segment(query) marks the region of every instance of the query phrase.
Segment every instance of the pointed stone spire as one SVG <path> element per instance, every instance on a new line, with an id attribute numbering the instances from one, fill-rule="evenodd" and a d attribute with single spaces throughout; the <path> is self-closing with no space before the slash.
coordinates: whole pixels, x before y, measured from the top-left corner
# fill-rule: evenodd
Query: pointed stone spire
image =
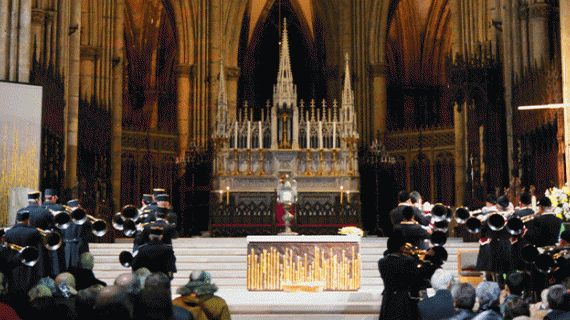
<path id="1" fill-rule="evenodd" d="M 279 69 L 277 79 L 277 83 L 274 87 L 274 104 L 281 107 L 285 105 L 289 108 L 296 106 L 297 92 L 296 87 L 293 83 L 289 50 L 287 27 L 286 19 L 284 17 L 282 38 L 280 52 L 280 56 Z"/>
<path id="2" fill-rule="evenodd" d="M 345 73 L 344 86 L 342 96 L 342 107 L 353 107 L 354 103 L 354 94 L 351 85 L 351 81 L 349 65 L 349 58 L 348 53 L 345 53 Z M 347 119 L 344 120 L 347 121 Z"/>
<path id="3" fill-rule="evenodd" d="M 226 133 L 225 129 L 228 124 L 228 102 L 226 89 L 224 68 L 223 63 L 223 54 L 220 60 L 219 82 L 218 87 L 218 94 L 216 114 L 216 126 L 217 126 L 215 134 L 220 137 L 225 135 Z"/>

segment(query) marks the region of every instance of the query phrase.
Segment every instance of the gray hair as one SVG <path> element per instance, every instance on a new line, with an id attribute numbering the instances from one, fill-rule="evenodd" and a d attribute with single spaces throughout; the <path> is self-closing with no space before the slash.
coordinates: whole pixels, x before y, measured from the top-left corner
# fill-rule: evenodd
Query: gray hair
<path id="1" fill-rule="evenodd" d="M 452 287 L 451 292 L 456 308 L 464 309 L 468 310 L 472 310 L 475 304 L 476 300 L 476 293 L 475 288 L 472 284 L 468 283 L 458 283 Z"/>
<path id="2" fill-rule="evenodd" d="M 431 283 L 432 287 L 436 290 L 449 290 L 454 283 L 454 280 L 453 275 L 450 271 L 441 269 L 437 269 L 434 273 L 431 278 Z"/>
<path id="3" fill-rule="evenodd" d="M 500 290 L 498 283 L 489 281 L 483 281 L 479 283 L 476 289 L 476 293 L 479 303 L 479 310 L 487 310 L 497 306 L 499 304 Z"/>

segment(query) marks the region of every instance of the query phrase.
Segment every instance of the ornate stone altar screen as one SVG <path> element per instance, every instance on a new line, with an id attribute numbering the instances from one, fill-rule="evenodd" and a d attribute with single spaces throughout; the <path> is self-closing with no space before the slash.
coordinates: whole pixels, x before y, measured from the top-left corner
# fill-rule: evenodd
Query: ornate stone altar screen
<path id="1" fill-rule="evenodd" d="M 240 113 L 230 118 L 226 92 L 223 65 L 220 63 L 220 78 L 215 127 L 212 138 L 215 143 L 215 156 L 213 168 L 213 181 L 210 205 L 210 227 L 212 235 L 276 234 L 278 225 L 275 215 L 275 192 L 281 175 L 286 174 L 296 180 L 299 200 L 294 209 L 296 220 L 292 225 L 306 229 L 296 231 L 302 233 L 331 233 L 344 226 L 360 226 L 360 191 L 356 143 L 359 138 L 356 128 L 356 116 L 354 110 L 354 95 L 351 87 L 348 57 L 346 57 L 344 87 L 340 107 L 336 100 L 329 104 L 324 101 L 318 107 L 313 100 L 307 108 L 302 100 L 297 104 L 297 91 L 292 79 L 287 36 L 286 24 L 283 31 L 279 70 L 273 94 L 273 103 L 268 102 L 267 108 L 261 111 L 261 119 L 253 120 L 253 113 L 246 104 Z"/>
<path id="2" fill-rule="evenodd" d="M 361 260 L 360 255 L 360 236 L 339 235 L 337 236 L 247 236 L 247 289 L 251 291 L 353 291 L 360 289 Z"/>

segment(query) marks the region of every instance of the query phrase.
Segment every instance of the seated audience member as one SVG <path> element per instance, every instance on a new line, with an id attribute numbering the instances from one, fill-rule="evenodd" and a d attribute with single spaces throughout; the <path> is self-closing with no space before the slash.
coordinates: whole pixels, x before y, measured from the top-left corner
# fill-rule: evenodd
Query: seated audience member
<path id="1" fill-rule="evenodd" d="M 113 285 L 118 286 L 124 288 L 128 294 L 130 294 L 135 295 L 139 293 L 142 288 L 142 284 L 141 284 L 139 279 L 136 275 L 135 273 L 124 273 L 116 277 Z"/>
<path id="2" fill-rule="evenodd" d="M 141 286 L 141 290 L 144 289 L 144 285 L 147 278 L 151 273 L 147 268 L 143 267 L 141 268 L 140 268 L 135 271 L 135 275 L 139 280 Z"/>
<path id="3" fill-rule="evenodd" d="M 93 310 L 93 314 L 92 319 L 117 320 L 124 320 L 133 319 L 134 306 L 128 293 L 124 287 L 112 285 L 114 286 L 107 286 L 102 288 L 97 296 Z"/>
<path id="4" fill-rule="evenodd" d="M 94 262 L 94 257 L 92 253 L 88 252 L 83 252 L 80 257 L 78 267 L 72 267 L 68 268 L 68 272 L 72 274 L 75 278 L 76 282 L 76 290 L 81 290 L 89 287 L 95 285 L 99 285 L 106 286 L 106 283 L 96 278 L 93 272 Z"/>
<path id="5" fill-rule="evenodd" d="M 519 272 L 513 272 L 507 277 L 505 285 L 504 294 L 505 298 L 501 302 L 501 314 L 504 314 L 505 304 L 511 299 L 516 297 L 520 297 L 524 298 L 523 293 L 526 293 L 530 284 L 530 279 L 528 278 L 528 274 Z"/>
<path id="6" fill-rule="evenodd" d="M 193 271 L 190 275 L 190 281 L 185 285 L 178 288 L 177 293 L 181 295 L 181 296 L 173 300 L 173 304 L 184 308 L 190 311 L 193 315 L 195 319 L 203 320 L 204 319 L 214 319 L 227 320 L 231 318 L 230 316 L 229 309 L 224 299 L 213 294 L 218 290 L 216 285 L 211 283 L 211 277 L 209 273 L 205 271 Z"/>
<path id="7" fill-rule="evenodd" d="M 105 286 L 99 285 L 94 285 L 87 288 L 78 291 L 76 302 L 77 313 L 78 315 L 78 319 L 90 319 L 92 315 L 92 311 L 95 305 L 96 299 L 100 290 Z"/>
<path id="8" fill-rule="evenodd" d="M 426 298 L 418 302 L 418 307 L 419 319 L 437 319 L 437 320 L 455 315 L 456 313 L 453 299 L 451 294 L 450 289 L 454 281 L 452 273 L 446 270 L 441 269 L 437 269 L 431 277 L 431 285 L 434 290 L 436 290 L 434 296 Z"/>
<path id="9" fill-rule="evenodd" d="M 546 320 L 558 319 L 558 318 L 567 313 L 570 309 L 570 301 L 568 291 L 564 286 L 560 285 L 553 285 L 548 288 L 548 293 L 547 298 L 548 304 L 551 310 L 544 318 Z"/>
<path id="10" fill-rule="evenodd" d="M 530 319 L 530 308 L 528 302 L 523 299 L 521 296 L 516 296 L 506 301 L 505 306 L 505 312 L 503 316 L 503 320 L 523 320 Z"/>
<path id="11" fill-rule="evenodd" d="M 65 310 L 65 319 L 77 319 L 76 300 L 77 292 L 75 288 L 75 280 L 72 274 L 67 272 L 63 272 L 58 275 L 55 280 L 56 285 L 58 289 L 53 295 L 56 304 L 60 305 L 62 310 Z"/>
<path id="12" fill-rule="evenodd" d="M 452 287 L 451 292 L 457 313 L 453 316 L 446 319 L 449 320 L 465 320 L 473 318 L 475 314 L 473 310 L 476 300 L 476 293 L 475 288 L 472 284 L 468 283 L 458 283 Z"/>
<path id="13" fill-rule="evenodd" d="M 139 296 L 139 304 L 143 305 L 135 308 L 135 315 L 149 315 L 143 319 L 163 319 L 186 320 L 190 320 L 194 319 L 192 313 L 188 310 L 179 306 L 174 306 L 171 297 L 171 282 L 167 275 L 161 272 L 158 272 L 147 275 L 143 288 Z M 153 300 L 153 295 L 157 298 Z"/>
<path id="14" fill-rule="evenodd" d="M 499 306 L 500 290 L 498 283 L 489 281 L 483 281 L 479 283 L 476 289 L 476 294 L 479 305 L 479 308 L 476 316 L 471 319 L 479 320 L 486 319 L 484 320 L 502 319 L 502 315 L 500 313 L 500 304 Z"/>

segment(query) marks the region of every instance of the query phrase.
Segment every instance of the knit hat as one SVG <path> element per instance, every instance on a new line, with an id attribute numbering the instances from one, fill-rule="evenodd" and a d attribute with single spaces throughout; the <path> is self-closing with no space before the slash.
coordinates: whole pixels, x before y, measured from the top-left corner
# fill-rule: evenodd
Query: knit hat
<path id="1" fill-rule="evenodd" d="M 205 271 L 199 270 L 197 271 L 193 271 L 190 275 L 190 281 L 185 285 L 177 289 L 177 293 L 183 296 L 189 295 L 193 293 L 197 294 L 199 296 L 206 295 L 210 295 L 214 293 L 218 290 L 217 286 L 215 284 L 211 284 L 211 275 Z"/>

